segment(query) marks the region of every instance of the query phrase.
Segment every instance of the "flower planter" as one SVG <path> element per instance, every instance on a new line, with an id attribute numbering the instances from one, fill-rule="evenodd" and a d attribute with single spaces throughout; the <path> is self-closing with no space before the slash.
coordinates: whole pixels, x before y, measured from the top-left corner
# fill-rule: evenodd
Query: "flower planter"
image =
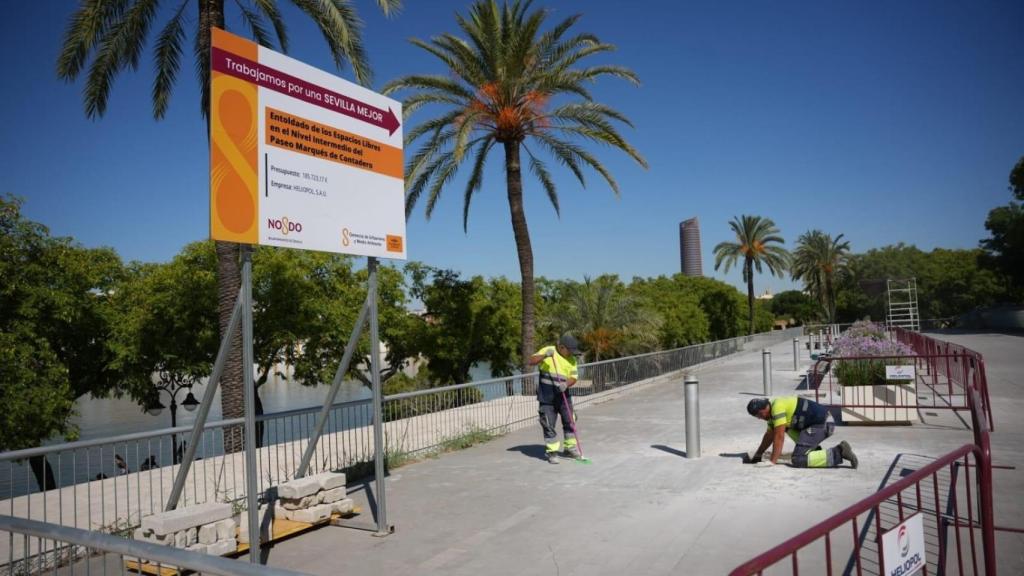
<path id="1" fill-rule="evenodd" d="M 842 394 L 843 414 L 844 421 L 858 423 L 907 423 L 919 421 L 916 388 L 914 382 L 856 386 L 840 386 L 840 393 Z M 855 405 L 858 407 L 844 407 L 849 405 Z"/>

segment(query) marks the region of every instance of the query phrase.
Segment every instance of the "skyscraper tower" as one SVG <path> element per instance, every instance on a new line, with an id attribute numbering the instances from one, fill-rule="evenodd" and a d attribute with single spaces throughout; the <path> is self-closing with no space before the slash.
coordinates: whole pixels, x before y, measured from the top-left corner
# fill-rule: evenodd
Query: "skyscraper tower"
<path id="1" fill-rule="evenodd" d="M 680 260 L 681 272 L 687 276 L 695 276 L 699 277 L 703 276 L 702 267 L 699 223 L 697 218 L 695 217 L 682 221 L 679 226 L 680 252 Z"/>

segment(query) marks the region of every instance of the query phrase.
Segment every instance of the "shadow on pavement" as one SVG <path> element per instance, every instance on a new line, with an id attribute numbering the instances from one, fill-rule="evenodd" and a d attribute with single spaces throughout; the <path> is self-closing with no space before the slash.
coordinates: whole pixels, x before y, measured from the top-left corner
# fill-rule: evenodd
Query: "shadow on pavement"
<path id="1" fill-rule="evenodd" d="M 508 448 L 507 451 L 512 452 L 519 452 L 524 455 L 530 457 L 542 460 L 546 460 L 545 448 L 541 445 L 533 444 L 528 445 L 521 445 Z"/>
<path id="2" fill-rule="evenodd" d="M 650 447 L 667 453 L 682 457 L 687 457 L 686 451 L 681 451 L 664 445 L 657 444 Z"/>

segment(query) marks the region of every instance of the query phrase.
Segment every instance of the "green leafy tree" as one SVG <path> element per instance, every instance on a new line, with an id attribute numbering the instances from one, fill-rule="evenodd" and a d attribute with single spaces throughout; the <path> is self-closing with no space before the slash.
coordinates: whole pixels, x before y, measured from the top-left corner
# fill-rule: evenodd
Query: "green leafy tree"
<path id="1" fill-rule="evenodd" d="M 660 348 L 667 350 L 704 342 L 710 338 L 710 326 L 708 318 L 701 306 L 701 294 L 690 286 L 686 276 L 679 274 L 672 277 L 660 276 L 652 279 L 634 278 L 628 288 L 629 292 L 636 298 L 638 305 L 657 314 L 660 319 L 658 331 L 658 341 Z"/>
<path id="2" fill-rule="evenodd" d="M 764 266 L 774 275 L 781 277 L 787 268 L 790 255 L 781 245 L 784 241 L 771 218 L 744 215 L 731 220 L 730 225 L 736 237 L 736 242 L 722 242 L 715 246 L 715 271 L 724 263 L 726 272 L 742 258 L 743 264 L 743 279 L 747 286 L 747 299 L 749 319 L 749 334 L 755 333 L 755 313 L 753 275 L 755 271 L 761 273 Z"/>
<path id="3" fill-rule="evenodd" d="M 801 235 L 797 241 L 797 246 L 792 257 L 791 274 L 793 279 L 803 281 L 806 288 L 814 297 L 826 312 L 826 320 L 830 323 L 836 322 L 836 277 L 844 272 L 849 253 L 849 241 L 842 241 L 843 233 L 834 238 L 819 230 L 812 230 Z"/>
<path id="4" fill-rule="evenodd" d="M 1017 302 L 1024 301 L 1024 208 L 1020 203 L 1012 201 L 1007 205 L 998 207 L 990 211 L 986 219 L 985 226 L 991 236 L 981 241 L 981 246 L 985 251 L 983 265 L 1005 276 L 1010 282 L 1009 298 Z M 1009 188 L 1016 200 L 1024 200 L 1024 157 L 1022 157 L 1011 171 Z"/>
<path id="5" fill-rule="evenodd" d="M 572 333 L 580 340 L 583 349 L 589 353 L 590 360 L 597 361 L 615 357 L 649 351 L 656 348 L 660 317 L 647 308 L 643 308 L 615 275 L 602 275 L 595 279 L 585 277 L 583 283 L 572 283 L 565 304 L 559 307 L 548 317 L 542 318 L 542 322 L 552 326 L 557 334 Z"/>
<path id="6" fill-rule="evenodd" d="M 796 290 L 782 291 L 775 295 L 771 302 L 770 308 L 775 317 L 788 320 L 792 319 L 802 325 L 820 320 L 820 308 L 814 298 Z"/>
<path id="7" fill-rule="evenodd" d="M 920 317 L 924 319 L 956 317 L 977 307 L 991 305 L 1006 297 L 1006 286 L 996 273 L 983 267 L 981 261 L 983 254 L 981 250 L 959 250 L 937 249 L 927 253 L 903 243 L 870 250 L 866 253 L 851 255 L 847 273 L 840 282 L 837 299 L 839 322 L 847 322 L 867 318 L 879 320 L 886 317 L 886 279 L 916 278 Z"/>
<path id="8" fill-rule="evenodd" d="M 427 362 L 431 382 L 436 385 L 448 385 L 470 381 L 470 370 L 476 363 L 488 362 L 493 376 L 511 376 L 516 366 L 516 319 L 519 312 L 517 286 L 503 278 L 485 280 L 478 275 L 464 281 L 455 271 L 436 269 L 419 264 L 406 266 L 412 278 L 412 295 L 421 300 L 427 310 L 420 328 L 420 349 Z"/>
<path id="9" fill-rule="evenodd" d="M 87 393 L 101 396 L 117 386 L 121 377 L 109 367 L 110 352 L 106 344 L 111 326 L 110 293 L 123 271 L 121 261 L 111 249 L 85 249 L 68 238 L 53 237 L 44 225 L 25 219 L 21 212 L 22 200 L 4 195 L 0 200 L 0 322 L 0 361 L 4 367 L 0 372 L 0 451 L 35 447 L 56 434 L 72 438 L 78 433 L 70 423 L 75 399 Z M 52 473 L 41 458 L 30 462 L 39 485 L 54 486 Z"/>
<path id="10" fill-rule="evenodd" d="M 614 123 L 630 124 L 623 114 L 593 100 L 588 84 L 606 75 L 638 84 L 637 75 L 624 67 L 602 64 L 585 67 L 576 66 L 585 58 L 615 49 L 588 32 L 566 36 L 580 17 L 572 16 L 543 32 L 547 10 L 530 11 L 531 3 L 517 0 L 500 5 L 494 0 L 480 0 L 471 5 L 468 17 L 456 16 L 464 37 L 444 33 L 427 41 L 413 39 L 413 43 L 439 59 L 447 69 L 445 75 L 410 75 L 387 84 L 384 93 L 406 90 L 414 91 L 404 102 L 406 118 L 425 105 L 435 105 L 444 111 L 405 133 L 409 146 L 421 138 L 425 141 L 406 164 L 406 213 L 410 214 L 423 193 L 427 192 L 426 215 L 429 219 L 446 185 L 450 183 L 466 159 L 472 158 L 472 168 L 464 191 L 463 224 L 467 228 L 471 201 L 482 189 L 485 164 L 495 146 L 503 148 L 507 196 L 521 274 L 522 336 L 520 363 L 526 369 L 528 357 L 534 352 L 535 309 L 534 260 L 524 207 L 521 153 L 525 150 L 530 171 L 536 176 L 557 213 L 560 209 L 556 187 L 549 168 L 537 153 L 545 150 L 585 185 L 583 168 L 589 167 L 598 173 L 618 195 L 619 187 L 611 172 L 578 141 L 600 143 L 623 151 L 645 168 L 647 163 L 620 134 Z"/>
<path id="11" fill-rule="evenodd" d="M 88 118 L 101 118 L 106 111 L 113 82 L 126 69 L 136 70 L 160 9 L 161 0 L 82 0 L 80 6 L 71 17 L 65 32 L 57 65 L 57 76 L 70 83 L 85 73 L 83 101 Z M 182 0 L 175 4 L 156 36 L 153 46 L 153 55 L 156 72 L 152 89 L 153 116 L 158 121 L 165 116 L 177 78 L 189 27 L 192 27 L 194 63 L 200 86 L 200 110 L 204 119 L 208 116 L 210 97 L 210 48 L 211 28 L 228 29 L 225 0 L 202 0 L 194 3 Z M 370 84 L 371 76 L 361 35 L 362 24 L 350 0 L 292 0 L 293 4 L 314 22 L 321 33 L 338 69 L 348 62 L 359 83 Z M 241 20 L 259 45 L 273 47 L 275 37 L 279 50 L 288 51 L 286 26 L 276 0 L 256 0 L 251 3 L 235 2 Z M 217 242 L 219 330 L 225 331 L 240 287 L 239 245 L 233 243 Z M 244 412 L 240 330 L 232 340 L 224 377 L 222 395 L 223 414 L 228 418 L 241 417 Z M 400 8 L 400 0 L 376 0 L 386 15 Z M 228 441 L 227 450 L 235 451 L 241 448 L 240 439 Z"/>

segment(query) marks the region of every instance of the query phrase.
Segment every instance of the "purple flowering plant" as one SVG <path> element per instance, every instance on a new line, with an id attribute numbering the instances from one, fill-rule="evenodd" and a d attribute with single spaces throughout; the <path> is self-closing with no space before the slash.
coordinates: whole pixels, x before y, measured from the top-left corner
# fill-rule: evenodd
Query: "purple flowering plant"
<path id="1" fill-rule="evenodd" d="M 913 363 L 913 352 L 910 347 L 902 343 L 890 340 L 884 326 L 868 322 L 858 322 L 836 339 L 833 348 L 833 354 L 836 358 L 835 371 L 840 383 L 845 386 L 879 385 L 886 384 L 885 373 L 885 365 L 901 365 Z M 871 360 L 863 357 L 879 357 L 879 360 Z"/>

